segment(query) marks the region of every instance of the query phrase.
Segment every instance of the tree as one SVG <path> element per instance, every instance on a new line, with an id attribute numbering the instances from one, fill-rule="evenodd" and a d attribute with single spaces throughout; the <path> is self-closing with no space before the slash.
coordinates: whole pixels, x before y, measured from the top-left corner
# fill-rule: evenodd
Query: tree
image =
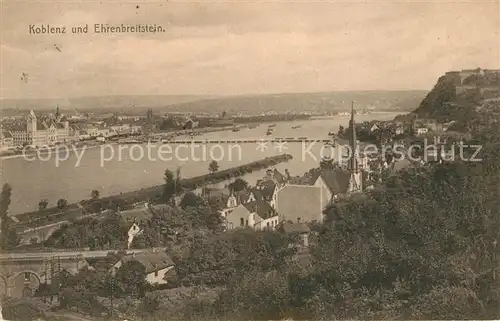
<path id="1" fill-rule="evenodd" d="M 114 279 L 118 293 L 118 295 L 123 295 L 137 297 L 143 296 L 147 285 L 146 278 L 146 269 L 142 264 L 134 260 L 123 262 L 121 267 L 117 270 L 116 275 Z"/>
<path id="2" fill-rule="evenodd" d="M 57 206 L 60 210 L 64 210 L 68 205 L 68 201 L 65 199 L 59 199 L 57 202 Z"/>
<path id="3" fill-rule="evenodd" d="M 0 230 L 0 245 L 1 249 L 4 249 L 8 243 L 7 239 L 7 235 L 9 230 L 8 208 L 10 204 L 11 193 L 12 189 L 10 185 L 7 183 L 3 185 L 2 190 L 0 196 L 0 225 L 1 223 Z"/>
<path id="4" fill-rule="evenodd" d="M 189 192 L 185 193 L 180 203 L 180 207 L 185 210 L 186 208 L 191 207 L 196 207 L 201 206 L 205 204 L 205 201 L 200 197 L 196 195 L 192 192 Z"/>
<path id="5" fill-rule="evenodd" d="M 229 189 L 234 192 L 242 191 L 247 189 L 249 185 L 247 181 L 246 181 L 241 178 L 237 178 L 236 180 L 228 185 Z"/>
<path id="6" fill-rule="evenodd" d="M 171 201 L 174 196 L 179 194 L 182 190 L 181 179 L 180 168 L 177 168 L 175 176 L 174 174 L 171 170 L 167 169 L 165 170 L 164 177 L 165 182 L 164 189 L 163 198 L 167 203 Z"/>
<path id="7" fill-rule="evenodd" d="M 43 199 L 38 203 L 38 207 L 40 211 L 41 211 L 45 210 L 48 206 L 48 201 L 46 199 Z"/>
<path id="8" fill-rule="evenodd" d="M 95 200 L 99 199 L 100 195 L 100 192 L 97 190 L 92 190 L 91 194 L 89 195 L 91 195 L 91 199 L 94 200 Z"/>
<path id="9" fill-rule="evenodd" d="M 210 173 L 214 173 L 218 171 L 219 169 L 219 163 L 218 165 L 217 161 L 213 160 L 209 165 L 209 171 Z"/>

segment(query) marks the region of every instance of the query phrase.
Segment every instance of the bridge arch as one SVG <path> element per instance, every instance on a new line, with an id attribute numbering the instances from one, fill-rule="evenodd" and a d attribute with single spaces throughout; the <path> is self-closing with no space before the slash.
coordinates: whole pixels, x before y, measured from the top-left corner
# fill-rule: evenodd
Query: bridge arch
<path id="1" fill-rule="evenodd" d="M 12 277 L 10 278 L 9 295 L 10 297 L 19 298 L 33 296 L 35 292 L 39 287 L 41 283 L 41 279 L 39 275 L 35 271 L 31 270 L 23 270 L 18 272 Z"/>

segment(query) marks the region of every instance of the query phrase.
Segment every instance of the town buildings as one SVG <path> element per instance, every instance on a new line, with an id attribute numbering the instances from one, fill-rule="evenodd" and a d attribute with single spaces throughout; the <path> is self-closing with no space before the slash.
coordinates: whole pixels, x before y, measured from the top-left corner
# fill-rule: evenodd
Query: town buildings
<path id="1" fill-rule="evenodd" d="M 162 250 L 153 249 L 150 251 L 130 254 L 125 256 L 113 265 L 109 272 L 114 276 L 122 266 L 128 262 L 137 262 L 144 266 L 146 274 L 145 280 L 152 285 L 162 285 L 168 283 L 168 276 L 174 274 L 174 269 L 175 265 L 173 261 L 166 252 Z"/>
<path id="2" fill-rule="evenodd" d="M 55 118 L 38 118 L 32 109 L 26 120 L 26 126 L 24 129 L 20 128 L 10 131 L 10 135 L 13 139 L 13 146 L 20 146 L 28 145 L 35 146 L 49 146 L 61 143 L 69 142 L 75 140 L 75 136 L 71 134 L 69 122 L 65 117 L 59 117 L 57 112 Z"/>

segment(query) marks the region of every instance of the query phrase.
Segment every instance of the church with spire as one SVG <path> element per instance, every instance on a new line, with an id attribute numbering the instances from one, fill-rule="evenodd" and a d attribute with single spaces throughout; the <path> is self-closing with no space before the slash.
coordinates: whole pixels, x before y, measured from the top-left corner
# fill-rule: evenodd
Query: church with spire
<path id="1" fill-rule="evenodd" d="M 323 207 L 339 198 L 364 191 L 363 182 L 363 172 L 360 163 L 359 145 L 356 135 L 356 129 L 354 103 L 351 107 L 351 117 L 347 131 L 349 144 L 348 146 L 344 146 L 348 151 L 347 167 L 339 161 L 330 167 L 320 167 L 315 173 L 313 177 L 313 185 L 322 189 L 321 202 Z"/>
<path id="2" fill-rule="evenodd" d="M 351 111 L 351 118 L 349 124 L 349 157 L 347 170 L 349 171 L 350 177 L 348 188 L 348 192 L 349 194 L 363 191 L 363 174 L 360 168 L 360 161 L 359 148 L 356 133 L 356 126 L 354 117 L 355 115 L 354 105 L 352 102 Z"/>

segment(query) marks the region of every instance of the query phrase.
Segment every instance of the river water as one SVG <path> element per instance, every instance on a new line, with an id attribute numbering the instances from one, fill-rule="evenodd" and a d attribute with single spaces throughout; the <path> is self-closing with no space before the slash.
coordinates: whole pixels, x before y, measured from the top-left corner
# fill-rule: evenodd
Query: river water
<path id="1" fill-rule="evenodd" d="M 322 143 L 288 143 L 284 145 L 269 144 L 264 146 L 253 143 L 235 145 L 223 144 L 219 146 L 208 144 L 203 147 L 199 146 L 162 145 L 158 143 L 156 146 L 136 145 L 122 145 L 121 151 L 119 145 L 107 145 L 97 148 L 79 151 L 77 156 L 72 150 L 66 157 L 66 152 L 54 153 L 30 160 L 22 158 L 13 158 L 0 160 L 1 176 L 1 184 L 8 182 L 12 187 L 10 214 L 16 214 L 37 209 L 38 203 L 41 199 L 47 199 L 50 206 L 54 206 L 58 199 L 65 198 L 70 203 L 90 198 L 91 191 L 95 189 L 100 191 L 101 196 L 117 194 L 163 183 L 163 174 L 166 168 L 174 171 L 179 167 L 184 178 L 208 173 L 208 166 L 212 159 L 217 160 L 221 170 L 282 153 L 289 153 L 295 158 L 287 163 L 278 164 L 274 167 L 282 171 L 287 168 L 292 176 L 299 175 L 318 165 L 321 155 Z M 306 137 L 314 139 L 327 139 L 330 131 L 337 131 L 340 125 L 348 126 L 349 116 L 334 116 L 336 117 L 292 122 L 277 122 L 272 136 L 266 136 L 267 123 L 253 129 L 243 129 L 238 132 L 225 131 L 209 133 L 196 137 L 196 139 L 225 139 L 285 137 Z M 389 120 L 395 117 L 397 113 L 374 113 L 356 116 L 356 122 L 362 122 L 368 120 Z M 244 177 L 252 185 L 262 176 L 263 172 L 255 172 Z M 301 128 L 291 128 L 300 124 Z"/>

